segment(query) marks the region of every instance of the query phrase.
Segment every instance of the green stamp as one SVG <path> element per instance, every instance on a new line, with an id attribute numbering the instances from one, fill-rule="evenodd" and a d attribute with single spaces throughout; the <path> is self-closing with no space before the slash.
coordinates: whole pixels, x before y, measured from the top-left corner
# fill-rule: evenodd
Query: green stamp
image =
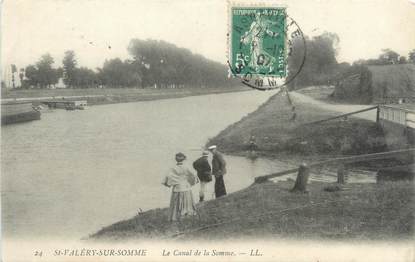
<path id="1" fill-rule="evenodd" d="M 275 77 L 282 78 L 286 77 L 287 72 L 286 67 L 286 59 L 287 55 L 286 48 L 286 26 L 287 22 L 286 9 L 282 7 L 231 7 L 230 12 L 230 22 L 229 43 L 230 47 L 229 54 L 229 63 L 233 74 L 237 76 L 248 77 Z"/>

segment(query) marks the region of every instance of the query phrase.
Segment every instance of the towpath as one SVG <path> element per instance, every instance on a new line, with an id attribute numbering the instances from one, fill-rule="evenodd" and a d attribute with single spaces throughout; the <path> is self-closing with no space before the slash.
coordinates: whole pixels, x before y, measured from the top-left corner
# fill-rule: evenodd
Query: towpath
<path id="1" fill-rule="evenodd" d="M 327 110 L 338 112 L 341 114 L 349 113 L 351 112 L 360 110 L 371 107 L 371 105 L 365 105 L 343 104 L 331 104 L 311 98 L 312 97 L 295 92 L 290 92 L 290 95 L 293 100 L 294 105 L 299 102 L 311 104 Z M 364 112 L 354 115 L 354 116 L 372 121 L 376 121 L 376 110 L 372 110 Z"/>

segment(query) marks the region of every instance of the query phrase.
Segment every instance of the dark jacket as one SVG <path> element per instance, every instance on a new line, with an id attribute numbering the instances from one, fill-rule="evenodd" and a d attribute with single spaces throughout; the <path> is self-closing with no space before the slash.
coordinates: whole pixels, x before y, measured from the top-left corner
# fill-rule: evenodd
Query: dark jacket
<path id="1" fill-rule="evenodd" d="M 208 161 L 208 158 L 206 157 L 200 157 L 200 158 L 193 162 L 193 166 L 196 171 L 197 171 L 197 175 L 201 182 L 209 182 L 212 180 L 211 171 L 211 167 Z"/>
<path id="2" fill-rule="evenodd" d="M 212 174 L 216 176 L 222 176 L 226 174 L 226 163 L 221 153 L 217 152 L 213 154 L 212 165 Z"/>

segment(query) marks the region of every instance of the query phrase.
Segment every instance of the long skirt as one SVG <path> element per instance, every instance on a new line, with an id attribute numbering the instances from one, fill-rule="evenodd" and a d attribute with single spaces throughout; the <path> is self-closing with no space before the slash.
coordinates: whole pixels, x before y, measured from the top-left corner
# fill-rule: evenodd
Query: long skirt
<path id="1" fill-rule="evenodd" d="M 180 220 L 181 217 L 185 216 L 189 216 L 196 215 L 196 210 L 194 204 L 192 191 L 190 189 L 189 191 L 179 192 L 172 192 L 170 203 L 170 208 L 169 221 L 175 221 Z"/>
<path id="2" fill-rule="evenodd" d="M 226 191 L 225 185 L 224 183 L 223 176 L 217 176 L 219 177 L 215 177 L 215 194 L 216 198 L 223 196 L 227 194 Z"/>

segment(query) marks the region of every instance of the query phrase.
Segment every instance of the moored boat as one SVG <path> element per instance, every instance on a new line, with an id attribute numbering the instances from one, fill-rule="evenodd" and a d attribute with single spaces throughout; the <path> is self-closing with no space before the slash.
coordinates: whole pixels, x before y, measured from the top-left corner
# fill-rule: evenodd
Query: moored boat
<path id="1" fill-rule="evenodd" d="M 1 104 L 1 124 L 4 125 L 10 124 L 30 121 L 35 120 L 40 120 L 41 114 L 39 111 L 34 109 L 31 102 L 8 102 Z"/>
<path id="2" fill-rule="evenodd" d="M 47 105 L 50 108 L 60 108 L 68 110 L 83 110 L 85 109 L 87 105 L 87 101 L 85 100 L 76 100 L 72 101 L 68 100 L 46 100 L 48 101 L 43 101 L 42 103 Z"/>

